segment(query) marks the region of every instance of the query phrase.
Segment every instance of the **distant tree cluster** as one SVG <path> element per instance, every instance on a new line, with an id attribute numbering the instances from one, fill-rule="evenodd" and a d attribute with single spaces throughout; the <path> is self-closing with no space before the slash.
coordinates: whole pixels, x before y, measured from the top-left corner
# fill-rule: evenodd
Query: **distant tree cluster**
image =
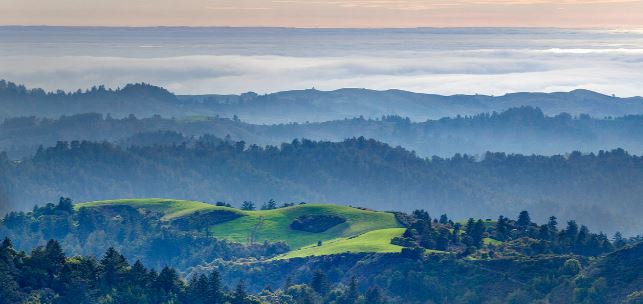
<path id="1" fill-rule="evenodd" d="M 520 212 L 518 218 L 514 220 L 501 216 L 495 221 L 470 218 L 465 224 L 453 223 L 445 214 L 433 220 L 425 210 L 416 210 L 409 216 L 398 215 L 408 226 L 402 237 L 394 238 L 391 243 L 407 247 L 419 247 L 436 250 L 457 252 L 462 255 L 481 254 L 488 258 L 504 255 L 568 254 L 574 254 L 586 256 L 598 256 L 624 246 L 626 242 L 619 232 L 615 234 L 613 244 L 604 233 L 592 234 L 586 226 L 580 226 L 573 220 L 569 221 L 566 228 L 559 230 L 556 217 L 552 216 L 547 224 L 541 225 L 532 222 L 529 213 L 525 211 Z"/>

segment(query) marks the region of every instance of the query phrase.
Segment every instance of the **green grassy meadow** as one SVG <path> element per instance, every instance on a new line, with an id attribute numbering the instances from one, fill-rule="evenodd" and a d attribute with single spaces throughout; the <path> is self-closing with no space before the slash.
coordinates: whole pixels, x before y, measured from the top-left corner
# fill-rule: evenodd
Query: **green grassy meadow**
<path id="1" fill-rule="evenodd" d="M 346 252 L 360 253 L 363 252 L 378 252 L 383 253 L 400 252 L 403 247 L 389 243 L 392 238 L 401 236 L 404 232 L 406 228 L 386 228 L 367 232 L 358 236 L 345 238 L 339 238 L 323 242 L 321 246 L 313 245 L 307 246 L 300 249 L 291 251 L 284 255 L 280 256 L 274 259 L 285 259 L 310 256 L 315 256 L 336 254 Z"/>
<path id="2" fill-rule="evenodd" d="M 139 208 L 156 212 L 160 212 L 164 214 L 163 219 L 168 220 L 191 214 L 198 211 L 200 212 L 214 210 L 224 210 L 241 213 L 242 211 L 232 208 L 222 207 L 216 206 L 201 202 L 194 201 L 156 198 L 144 198 L 142 199 L 128 199 L 108 200 L 98 201 L 76 204 L 74 208 L 78 209 L 82 207 L 90 207 L 113 206 L 124 205 L 139 209 Z"/>
<path id="3" fill-rule="evenodd" d="M 285 241 L 293 250 L 322 241 L 326 241 L 337 238 L 355 236 L 370 231 L 389 228 L 398 228 L 402 227 L 397 221 L 392 213 L 364 210 L 345 206 L 318 204 L 307 204 L 271 210 L 245 211 L 246 216 L 227 222 L 212 226 L 211 231 L 216 237 L 239 242 L 247 242 L 250 236 L 254 233 L 255 242 L 272 241 Z M 336 215 L 346 218 L 346 222 L 335 226 L 321 233 L 316 233 L 289 229 L 289 225 L 296 218 L 303 215 L 319 215 L 321 214 Z"/>
<path id="4" fill-rule="evenodd" d="M 305 204 L 271 210 L 246 211 L 227 207 L 221 207 L 194 201 L 154 198 L 128 199 L 97 201 L 78 204 L 74 208 L 124 205 L 139 209 L 143 209 L 163 213 L 162 220 L 172 220 L 198 212 L 221 210 L 238 213 L 242 216 L 233 220 L 211 226 L 210 231 L 214 237 L 242 243 L 270 241 L 270 242 L 285 241 L 292 249 L 296 249 L 315 244 L 319 241 L 326 242 L 331 240 L 359 236 L 362 240 L 369 241 L 373 239 L 364 239 L 365 236 L 382 238 L 388 236 L 381 231 L 374 235 L 361 235 L 372 231 L 394 228 L 399 230 L 385 230 L 389 233 L 403 231 L 402 225 L 398 223 L 392 213 L 360 209 L 346 206 L 323 204 Z M 347 221 L 322 232 L 316 233 L 290 229 L 290 223 L 298 217 L 304 215 L 334 215 L 343 217 Z M 396 248 L 389 244 L 393 235 L 385 243 L 391 246 L 372 246 L 363 248 L 372 248 L 378 252 L 389 252 Z M 356 241 L 352 241 L 353 245 L 353 249 Z"/>

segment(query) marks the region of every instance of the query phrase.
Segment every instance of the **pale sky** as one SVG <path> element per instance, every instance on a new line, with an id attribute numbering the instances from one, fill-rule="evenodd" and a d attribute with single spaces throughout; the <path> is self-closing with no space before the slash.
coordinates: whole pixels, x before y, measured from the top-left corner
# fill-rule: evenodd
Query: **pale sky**
<path id="1" fill-rule="evenodd" d="M 52 0 L 0 0 L 0 25 L 64 25 L 87 26 L 273 26 L 296 27 L 475 27 L 479 26 L 500 27 L 540 27 L 643 28 L 643 0 L 464 0 L 258 0 Z"/>

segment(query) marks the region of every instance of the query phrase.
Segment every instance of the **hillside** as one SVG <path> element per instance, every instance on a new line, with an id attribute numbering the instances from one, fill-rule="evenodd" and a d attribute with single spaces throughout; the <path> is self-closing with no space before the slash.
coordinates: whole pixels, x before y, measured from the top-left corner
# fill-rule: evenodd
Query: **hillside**
<path id="1" fill-rule="evenodd" d="M 339 254 L 348 252 L 353 253 L 366 253 L 370 252 L 389 253 L 400 252 L 403 247 L 397 245 L 391 244 L 391 240 L 396 237 L 400 237 L 404 232 L 405 228 L 390 228 L 386 229 L 380 229 L 367 232 L 356 236 L 339 238 L 324 242 L 320 245 L 315 244 L 291 251 L 283 255 L 277 257 L 276 259 L 288 259 L 301 257 L 316 256 Z"/>
<path id="2" fill-rule="evenodd" d="M 637 304 L 643 302 L 643 243 L 638 243 L 605 255 L 580 272 L 578 276 L 568 284 L 562 284 L 553 290 L 549 297 L 550 303 L 557 304 L 572 303 L 614 303 Z"/>
<path id="3" fill-rule="evenodd" d="M 0 238 L 8 237 L 0 246 L 4 257 L 11 256 L 16 258 L 2 269 L 21 269 L 25 275 L 34 276 L 32 269 L 57 262 L 68 261 L 77 278 L 80 273 L 91 279 L 93 268 L 100 272 L 116 262 L 122 265 L 139 260 L 131 269 L 141 270 L 141 262 L 151 268 L 162 270 L 147 278 L 164 280 L 170 266 L 188 275 L 189 284 L 196 284 L 193 279 L 217 271 L 224 282 L 245 281 L 250 292 L 260 292 L 267 286 L 291 286 L 311 283 L 314 272 L 330 285 L 349 284 L 348 278 L 356 277 L 361 291 L 377 285 L 383 294 L 399 303 L 425 303 L 427 299 L 457 302 L 481 303 L 480 299 L 493 299 L 501 303 L 530 303 L 525 299 L 548 299 L 552 303 L 603 303 L 621 303 L 624 298 L 640 297 L 641 251 L 636 239 L 616 239 L 612 242 L 603 233 L 593 233 L 585 226 L 572 221 L 559 226 L 555 217 L 544 224 L 532 222 L 527 211 L 514 218 L 498 216 L 497 220 L 470 219 L 456 222 L 445 215 L 433 218 L 424 210 L 391 213 L 334 205 L 308 204 L 275 206 L 275 201 L 266 202 L 267 210 L 245 210 L 193 201 L 155 198 L 108 200 L 76 204 L 62 197 L 57 204 L 50 203 L 27 212 L 11 212 L 0 220 Z M 35 248 L 30 255 L 17 252 L 13 249 Z M 4 278 L 21 278 L 10 271 L 3 271 Z M 29 286 L 33 281 L 18 280 L 22 286 Z M 122 271 L 129 272 L 130 266 L 121 266 Z M 113 257 L 102 259 L 105 251 Z M 604 296 L 596 299 L 597 290 Z M 46 246 L 37 246 L 50 239 Z"/>
<path id="4" fill-rule="evenodd" d="M 355 236 L 380 229 L 403 227 L 397 221 L 392 213 L 365 210 L 344 206 L 335 205 L 307 204 L 268 210 L 249 211 L 226 207 L 216 206 L 204 203 L 192 201 L 163 199 L 153 199 L 130 199 L 99 201 L 77 204 L 74 208 L 103 208 L 113 206 L 128 206 L 133 208 L 162 213 L 162 219 L 166 221 L 175 222 L 198 216 L 198 228 L 209 227 L 213 237 L 241 243 L 261 243 L 265 241 L 274 242 L 283 241 L 294 249 L 324 241 Z M 294 220 L 306 216 L 318 226 L 321 218 L 313 218 L 317 216 L 333 216 L 341 218 L 345 221 L 329 227 L 324 231 L 317 232 L 296 230 L 291 227 Z M 238 218 L 227 217 L 221 221 L 218 217 L 223 216 L 221 212 L 237 214 Z M 372 247 L 372 252 L 391 249 L 385 248 Z M 389 244 L 394 235 L 383 241 Z M 214 217 L 205 217 L 211 213 Z M 381 235 L 384 239 L 387 235 Z"/>
<path id="5" fill-rule="evenodd" d="M 590 154 L 575 153 L 551 156 L 488 153 L 478 158 L 459 154 L 451 158 L 422 158 L 407 150 L 363 138 L 356 138 L 336 143 L 330 142 L 303 140 L 277 146 L 262 147 L 210 137 L 206 137 L 191 144 L 124 148 L 106 143 L 81 142 L 63 143 L 38 151 L 35 156 L 15 163 L 0 154 L 0 179 L 7 200 L 15 210 L 30 210 L 33 205 L 62 195 L 78 201 L 90 201 L 113 197 L 178 197 L 209 202 L 225 201 L 238 207 L 243 201 L 253 201 L 259 205 L 272 198 L 280 203 L 303 202 L 333 203 L 378 209 L 407 211 L 423 209 L 461 219 L 470 217 L 493 218 L 499 213 L 516 214 L 522 210 L 530 210 L 535 219 L 545 220 L 554 213 L 560 216 L 561 221 L 575 218 L 609 234 L 619 231 L 629 236 L 640 232 L 642 210 L 639 189 L 643 181 L 643 159 L 620 150 Z"/>

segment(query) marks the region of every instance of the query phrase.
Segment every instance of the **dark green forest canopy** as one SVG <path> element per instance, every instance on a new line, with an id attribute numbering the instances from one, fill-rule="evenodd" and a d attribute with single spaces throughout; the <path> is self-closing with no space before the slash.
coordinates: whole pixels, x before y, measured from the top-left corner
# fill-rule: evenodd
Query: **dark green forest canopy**
<path id="1" fill-rule="evenodd" d="M 62 142 L 53 147 L 41 149 L 32 157 L 16 162 L 1 157 L 2 179 L 14 209 L 26 209 L 35 204 L 50 201 L 52 197 L 68 196 L 80 201 L 129 197 L 175 197 L 213 202 L 226 201 L 237 205 L 244 201 L 262 201 L 269 197 L 281 202 L 317 202 L 360 205 L 377 209 L 409 211 L 420 208 L 436 213 L 447 213 L 455 218 L 479 217 L 492 218 L 499 214 L 517 213 L 521 210 L 531 210 L 533 219 L 543 221 L 552 214 L 558 214 L 561 220 L 574 219 L 591 224 L 591 229 L 610 233 L 621 231 L 628 235 L 640 233 L 643 212 L 639 190 L 643 182 L 643 158 L 629 154 L 621 149 L 588 154 L 575 152 L 568 155 L 532 156 L 497 153 L 488 153 L 480 160 L 470 156 L 458 154 L 451 158 L 424 159 L 405 149 L 362 138 L 354 138 L 339 142 L 296 140 L 289 144 L 263 147 L 206 136 L 191 143 L 168 146 L 140 146 L 124 148 L 108 143 L 78 142 Z"/>
<path id="2" fill-rule="evenodd" d="M 564 255 L 535 258 L 482 261 L 466 261 L 437 256 L 413 257 L 401 254 L 371 255 L 347 254 L 323 258 L 314 258 L 262 263 L 214 263 L 200 267 L 191 272 L 186 279 L 173 268 L 151 269 L 139 261 L 131 262 L 111 247 L 98 258 L 83 256 L 70 257 L 65 255 L 58 242 L 51 240 L 27 253 L 15 250 L 10 239 L 5 239 L 0 246 L 0 303 L 21 303 L 36 299 L 40 303 L 190 303 L 341 303 L 345 304 L 422 303 L 429 301 L 446 301 L 450 303 L 529 303 L 533 301 L 552 303 L 639 303 L 643 297 L 641 292 L 643 245 L 633 245 L 593 260 Z"/>

